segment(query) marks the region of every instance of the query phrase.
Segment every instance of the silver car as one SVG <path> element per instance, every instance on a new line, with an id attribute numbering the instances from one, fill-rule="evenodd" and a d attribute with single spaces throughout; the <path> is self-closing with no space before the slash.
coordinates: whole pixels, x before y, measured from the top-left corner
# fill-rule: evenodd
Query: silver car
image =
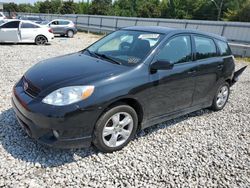
<path id="1" fill-rule="evenodd" d="M 54 34 L 60 34 L 62 36 L 67 36 L 71 38 L 77 33 L 77 29 L 75 23 L 70 20 L 57 19 L 47 22 L 42 22 L 41 25 L 47 25 L 51 28 L 52 28 Z"/>

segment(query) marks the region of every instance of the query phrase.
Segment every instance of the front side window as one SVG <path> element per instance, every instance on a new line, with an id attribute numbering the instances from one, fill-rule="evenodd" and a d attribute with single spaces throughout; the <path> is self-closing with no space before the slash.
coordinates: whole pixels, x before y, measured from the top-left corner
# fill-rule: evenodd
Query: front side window
<path id="1" fill-rule="evenodd" d="M 135 31 L 121 30 L 113 33 L 107 36 L 100 40 L 96 43 L 89 47 L 87 50 L 93 54 L 98 55 L 104 55 L 125 65 L 132 66 L 137 64 L 141 62 L 146 58 L 150 51 L 156 47 L 158 43 L 162 40 L 163 36 L 162 34 L 145 32 L 143 31 Z"/>
<path id="2" fill-rule="evenodd" d="M 58 21 L 54 21 L 50 24 L 55 25 L 59 25 L 59 22 Z"/>
<path id="3" fill-rule="evenodd" d="M 222 56 L 226 56 L 231 55 L 231 51 L 229 46 L 226 42 L 220 41 L 217 40 L 217 43 L 220 51 L 220 55 Z"/>
<path id="4" fill-rule="evenodd" d="M 192 55 L 191 40 L 190 36 L 178 36 L 167 42 L 167 43 L 157 56 L 157 60 L 162 60 L 167 61 L 171 63 L 179 63 L 188 62 L 192 60 Z"/>
<path id="5" fill-rule="evenodd" d="M 217 56 L 217 53 L 216 46 L 213 40 L 209 38 L 197 36 L 194 37 L 196 52 L 196 58 L 197 60 L 204 59 Z"/>
<path id="6" fill-rule="evenodd" d="M 2 25 L 1 28 L 19 28 L 19 21 L 11 21 L 13 22 L 9 22 L 7 23 Z"/>

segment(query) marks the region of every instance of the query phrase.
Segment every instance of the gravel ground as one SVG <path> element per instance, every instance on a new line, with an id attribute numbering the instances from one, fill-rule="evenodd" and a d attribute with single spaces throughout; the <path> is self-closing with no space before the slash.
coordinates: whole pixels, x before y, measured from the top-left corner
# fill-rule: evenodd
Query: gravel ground
<path id="1" fill-rule="evenodd" d="M 10 104 L 11 91 L 14 84 L 23 74 L 26 70 L 37 62 L 47 58 L 78 51 L 99 38 L 101 36 L 90 35 L 79 33 L 74 39 L 56 38 L 51 45 L 44 46 L 26 45 L 0 45 L 0 73 L 1 77 L 0 86 L 0 187 L 62 187 L 66 186 L 75 187 L 79 186 L 92 187 L 208 187 L 250 187 L 250 68 L 248 68 L 237 85 L 233 87 L 229 102 L 223 111 L 215 112 L 203 110 L 154 126 L 139 133 L 136 138 L 124 150 L 111 154 L 104 154 L 97 152 L 92 148 L 86 149 L 63 150 L 48 148 L 39 144 L 27 137 L 18 124 Z M 243 66 L 245 62 L 238 62 L 237 67 Z"/>

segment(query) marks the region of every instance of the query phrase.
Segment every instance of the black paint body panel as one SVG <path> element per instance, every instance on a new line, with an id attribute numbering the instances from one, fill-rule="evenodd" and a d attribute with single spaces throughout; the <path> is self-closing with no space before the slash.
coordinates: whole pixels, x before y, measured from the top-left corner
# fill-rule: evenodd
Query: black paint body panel
<path id="1" fill-rule="evenodd" d="M 203 60 L 196 61 L 194 56 L 193 61 L 179 64 L 175 64 L 171 70 L 159 70 L 153 73 L 150 70 L 150 65 L 153 61 L 155 55 L 166 41 L 173 36 L 184 33 L 189 35 L 198 34 L 203 34 L 197 31 L 192 31 L 160 28 L 158 33 L 164 33 L 165 38 L 151 54 L 139 65 L 130 67 L 122 65 L 113 64 L 96 58 L 85 55 L 83 52 L 79 52 L 47 60 L 37 64 L 25 73 L 24 77 L 38 89 L 37 97 L 31 96 L 26 93 L 23 88 L 23 78 L 14 86 L 12 99 L 13 107 L 21 124 L 24 124 L 26 130 L 31 131 L 30 135 L 41 142 L 51 146 L 64 147 L 85 147 L 89 146 L 92 140 L 93 131 L 97 120 L 108 106 L 118 101 L 128 99 L 136 102 L 141 107 L 142 115 L 141 129 L 193 111 L 208 107 L 212 104 L 212 100 L 219 84 L 227 80 L 232 80 L 234 73 L 234 63 L 233 56 L 221 57 L 220 56 Z M 64 87 L 78 85 L 95 85 L 95 90 L 92 96 L 85 100 L 74 104 L 63 107 L 58 107 L 45 104 L 41 102 L 43 98 L 55 90 Z M 52 130 L 57 130 L 62 133 L 59 140 L 54 138 L 52 134 Z M 141 30 L 145 27 L 132 27 L 127 30 Z M 151 27 L 146 30 L 157 32 L 157 27 Z M 216 36 L 217 39 L 224 40 L 222 37 Z"/>

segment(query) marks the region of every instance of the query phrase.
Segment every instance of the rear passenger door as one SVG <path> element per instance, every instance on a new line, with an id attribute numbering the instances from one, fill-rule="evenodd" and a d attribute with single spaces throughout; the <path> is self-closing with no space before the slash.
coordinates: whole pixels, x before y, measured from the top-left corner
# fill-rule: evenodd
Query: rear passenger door
<path id="1" fill-rule="evenodd" d="M 216 85 L 218 81 L 221 76 L 223 68 L 223 61 L 221 57 L 219 57 L 219 53 L 216 45 L 214 39 L 206 36 L 200 35 L 193 35 L 192 37 L 194 46 L 195 58 L 197 65 L 196 79 L 196 83 L 195 90 L 193 98 L 193 102 L 192 106 L 200 105 L 204 106 L 208 105 L 212 101 L 216 87 Z"/>
<path id="2" fill-rule="evenodd" d="M 68 27 L 69 23 L 68 21 L 61 21 L 63 20 L 59 21 L 59 31 L 61 34 L 65 34 Z"/>
<path id="3" fill-rule="evenodd" d="M 21 35 L 21 41 L 24 42 L 29 42 L 33 41 L 33 42 L 35 41 L 35 37 L 36 37 L 39 26 L 36 25 L 31 23 L 23 22 L 22 21 L 20 29 Z"/>

